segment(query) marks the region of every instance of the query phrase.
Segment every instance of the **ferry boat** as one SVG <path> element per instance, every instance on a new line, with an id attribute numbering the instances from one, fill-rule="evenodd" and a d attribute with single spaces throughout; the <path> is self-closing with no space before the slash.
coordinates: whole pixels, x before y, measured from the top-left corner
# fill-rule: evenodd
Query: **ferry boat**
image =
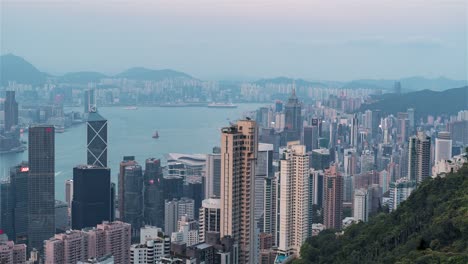
<path id="1" fill-rule="evenodd" d="M 126 110 L 135 110 L 139 109 L 135 106 L 129 106 L 124 108 Z"/>
<path id="2" fill-rule="evenodd" d="M 237 105 L 230 103 L 211 103 L 206 106 L 209 108 L 237 108 Z"/>
<path id="3" fill-rule="evenodd" d="M 159 138 L 159 134 L 158 131 L 155 131 L 153 135 L 152 134 L 152 138 L 157 139 Z"/>

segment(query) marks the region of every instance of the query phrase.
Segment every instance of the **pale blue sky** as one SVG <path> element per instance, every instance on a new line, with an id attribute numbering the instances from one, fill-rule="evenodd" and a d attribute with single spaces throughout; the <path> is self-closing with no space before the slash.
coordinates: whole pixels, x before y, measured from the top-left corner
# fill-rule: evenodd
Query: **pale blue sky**
<path id="1" fill-rule="evenodd" d="M 462 0 L 289 0 L 285 1 L 245 0 L 172 0 L 164 1 L 152 0 L 133 1 L 111 0 L 0 0 L 1 16 L 1 54 L 11 52 L 24 57 L 42 70 L 52 73 L 61 73 L 71 71 L 94 70 L 106 73 L 115 73 L 133 66 L 143 66 L 153 68 L 172 68 L 206 79 L 288 76 L 312 79 L 345 80 L 361 78 L 397 78 L 415 75 L 432 77 L 443 76 L 458 79 L 467 79 L 467 30 L 468 0 Z"/>

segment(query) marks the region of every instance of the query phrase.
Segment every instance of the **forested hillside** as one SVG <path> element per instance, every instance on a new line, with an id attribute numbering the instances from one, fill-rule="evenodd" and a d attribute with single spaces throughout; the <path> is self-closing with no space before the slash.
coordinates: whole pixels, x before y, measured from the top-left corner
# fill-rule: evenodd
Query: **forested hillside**
<path id="1" fill-rule="evenodd" d="M 321 232 L 318 236 L 310 238 L 301 248 L 302 259 L 296 260 L 294 264 L 311 263 L 420 263 L 468 263 L 468 167 L 466 163 L 464 167 L 457 174 L 451 174 L 445 178 L 438 178 L 431 180 L 426 180 L 417 190 L 413 192 L 409 199 L 401 204 L 397 210 L 389 214 L 380 214 L 373 218 L 367 223 L 361 223 L 353 225 L 346 229 L 343 235 L 337 237 L 332 229 Z"/>

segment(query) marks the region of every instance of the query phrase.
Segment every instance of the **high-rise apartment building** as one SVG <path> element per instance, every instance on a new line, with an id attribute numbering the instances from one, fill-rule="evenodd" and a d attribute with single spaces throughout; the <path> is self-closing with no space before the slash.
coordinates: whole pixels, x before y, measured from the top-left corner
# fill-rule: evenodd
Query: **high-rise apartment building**
<path id="1" fill-rule="evenodd" d="M 43 241 L 48 239 L 55 234 L 55 132 L 53 126 L 42 125 L 38 126 L 32 126 L 29 128 L 28 153 L 29 161 L 28 169 L 29 173 L 28 184 L 28 246 L 30 249 L 35 248 L 39 250 L 43 250 Z"/>
<path id="2" fill-rule="evenodd" d="M 161 229 L 153 226 L 146 226 L 141 228 L 140 233 L 140 244 L 133 244 L 130 249 L 130 264 L 150 264 L 159 263 L 164 256 L 169 255 L 170 251 L 170 243 L 171 245 L 170 237 L 165 235 L 164 234 Z"/>
<path id="3" fill-rule="evenodd" d="M 273 235 L 273 240 L 275 245 L 277 245 L 278 237 L 277 229 L 278 211 L 278 202 L 277 198 L 278 190 L 278 181 L 280 176 L 279 172 L 275 172 L 274 176 L 268 177 L 264 179 L 264 202 L 263 225 L 263 232 Z"/>
<path id="4" fill-rule="evenodd" d="M 4 103 L 4 130 L 7 131 L 11 131 L 11 128 L 18 125 L 18 104 L 15 99 L 15 91 L 6 91 L 6 97 Z"/>
<path id="5" fill-rule="evenodd" d="M 107 120 L 95 111 L 89 113 L 87 121 L 87 164 L 102 167 L 107 167 Z"/>
<path id="6" fill-rule="evenodd" d="M 255 214 L 254 210 L 255 184 L 255 165 L 257 156 L 258 138 L 257 127 L 255 121 L 249 120 L 241 120 L 231 126 L 223 128 L 221 132 L 221 170 L 222 174 L 221 181 L 221 237 L 230 236 L 239 244 L 239 263 L 253 263 L 256 257 L 255 246 L 255 233 L 254 218 Z"/>
<path id="7" fill-rule="evenodd" d="M 406 178 L 401 178 L 394 182 L 390 183 L 389 194 L 390 194 L 389 209 L 391 211 L 396 210 L 396 209 L 401 202 L 405 201 L 416 188 L 416 182 L 411 180 L 409 180 Z"/>
<path id="8" fill-rule="evenodd" d="M 306 152 L 306 147 L 303 145 L 289 145 L 283 154 L 284 158 L 280 160 L 279 207 L 279 239 L 278 250 L 280 254 L 287 256 L 299 256 L 300 252 L 300 248 L 308 236 L 308 229 L 311 225 L 309 217 L 309 194 L 311 190 L 309 190 L 309 156 Z"/>
<path id="9" fill-rule="evenodd" d="M 203 200 L 202 205 L 199 211 L 199 241 L 204 243 L 205 239 L 206 232 L 220 232 L 220 217 L 221 219 L 220 199 L 214 198 L 211 198 Z"/>
<path id="10" fill-rule="evenodd" d="M 12 241 L 1 241 L 0 239 L 0 263 L 5 264 L 22 264 L 27 263 L 26 260 L 26 245 L 24 244 L 16 244 Z M 2 231 L 0 229 L 0 235 L 2 235 Z"/>
<path id="11" fill-rule="evenodd" d="M 431 172 L 431 139 L 422 132 L 418 132 L 417 136 L 413 136 L 409 138 L 408 153 L 408 179 L 413 180 L 419 183 L 430 176 Z"/>
<path id="12" fill-rule="evenodd" d="M 273 156 L 274 148 L 272 144 L 259 143 L 258 148 L 257 161 L 255 171 L 255 197 L 254 201 L 255 205 L 254 212 L 255 210 L 255 220 L 260 227 L 262 233 L 263 226 L 264 202 L 264 190 L 265 178 L 274 176 L 273 163 Z"/>
<path id="13" fill-rule="evenodd" d="M 73 189 L 72 212 L 72 228 L 77 230 L 89 227 L 93 227 L 105 221 L 111 221 L 111 194 L 110 171 L 111 169 L 92 165 L 82 165 L 74 167 L 73 171 Z"/>
<path id="14" fill-rule="evenodd" d="M 115 259 L 111 263 L 122 264 L 128 264 L 130 260 L 130 256 L 129 252 L 131 243 L 131 228 L 129 224 L 117 221 L 115 222 L 104 222 L 92 228 L 88 228 L 81 230 L 70 230 L 64 233 L 58 234 L 44 242 L 45 264 L 68 263 L 78 263 L 82 262 L 86 263 L 87 259 L 101 259 L 106 256 L 112 255 Z M 93 263 L 109 263 L 102 260 L 102 262 L 90 262 Z"/>
<path id="15" fill-rule="evenodd" d="M 435 140 L 435 157 L 434 161 L 437 162 L 441 160 L 447 160 L 451 158 L 452 156 L 452 142 L 450 132 L 442 131 L 440 132 L 439 132 L 437 137 Z"/>
<path id="16" fill-rule="evenodd" d="M 368 220 L 372 199 L 371 197 L 371 193 L 370 191 L 369 193 L 367 189 L 356 189 L 354 192 L 354 204 L 353 202 L 354 207 L 353 214 L 354 218 L 356 221 L 360 221 L 367 222 Z"/>
<path id="17" fill-rule="evenodd" d="M 324 190 L 323 209 L 324 225 L 328 228 L 332 228 L 337 230 L 341 230 L 342 220 L 343 192 L 343 179 L 341 175 L 337 171 L 336 165 L 332 165 L 329 169 L 325 170 L 324 181 Z"/>

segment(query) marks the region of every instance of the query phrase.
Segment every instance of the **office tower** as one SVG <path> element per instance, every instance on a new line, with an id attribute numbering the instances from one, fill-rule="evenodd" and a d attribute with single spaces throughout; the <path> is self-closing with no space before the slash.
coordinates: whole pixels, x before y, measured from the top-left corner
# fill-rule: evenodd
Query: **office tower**
<path id="1" fill-rule="evenodd" d="M 116 196 L 116 184 L 111 182 L 111 207 L 110 205 L 111 211 L 111 220 L 112 222 L 115 221 L 115 214 L 116 208 L 115 204 Z"/>
<path id="2" fill-rule="evenodd" d="M 287 256 L 295 256 L 299 257 L 300 252 L 300 248 L 307 237 L 310 224 L 309 213 L 309 186 L 309 158 L 304 145 L 289 145 L 283 154 L 283 159 L 280 160 L 279 209 L 279 241 L 278 248 L 279 254 Z"/>
<path id="3" fill-rule="evenodd" d="M 220 153 L 216 153 L 212 153 L 207 155 L 206 162 L 206 168 L 205 166 L 206 171 L 205 176 L 205 197 L 207 198 L 216 197 L 220 197 L 221 167 L 221 157 Z"/>
<path id="4" fill-rule="evenodd" d="M 100 115 L 94 111 L 89 113 L 87 123 L 87 164 L 102 167 L 107 167 L 107 120 Z"/>
<path id="5" fill-rule="evenodd" d="M 143 188 L 143 184 L 144 180 L 142 172 L 142 167 L 133 160 L 133 164 L 129 164 L 124 166 L 123 171 L 124 176 L 123 179 L 123 184 L 124 188 L 123 193 L 123 201 L 118 201 L 122 203 L 123 211 L 120 212 L 120 216 L 121 220 L 127 223 L 131 224 L 132 230 L 132 240 L 137 240 L 139 235 L 139 231 L 143 223 L 144 211 Z"/>
<path id="6" fill-rule="evenodd" d="M 114 262 L 104 262 L 103 257 L 110 255 L 114 256 L 115 263 L 125 264 L 129 262 L 129 255 L 131 228 L 129 224 L 117 221 L 115 222 L 104 222 L 92 228 L 88 228 L 81 230 L 70 230 L 63 233 L 57 234 L 44 242 L 45 264 L 66 263 L 87 263 L 87 259 L 95 259 L 92 263 L 101 263 L 96 261 L 101 258 L 102 263 L 114 263 Z"/>
<path id="7" fill-rule="evenodd" d="M 278 113 L 282 112 L 283 110 L 283 102 L 279 100 L 276 100 L 275 103 L 275 112 Z"/>
<path id="8" fill-rule="evenodd" d="M 177 231 L 178 222 L 183 215 L 187 216 L 192 219 L 194 218 L 194 200 L 189 198 L 184 197 L 180 199 L 166 200 L 165 203 L 165 212 L 164 231 L 167 235 Z"/>
<path id="9" fill-rule="evenodd" d="M 400 95 L 401 93 L 401 83 L 398 81 L 397 80 L 394 84 L 394 92 L 396 95 Z"/>
<path id="10" fill-rule="evenodd" d="M 300 102 L 296 95 L 295 87 L 293 87 L 292 93 L 285 107 L 285 127 L 286 137 L 287 141 L 291 141 L 300 140 L 301 136 L 302 129 L 303 123 L 301 113 L 301 109 L 302 107 Z"/>
<path id="11" fill-rule="evenodd" d="M 222 173 L 221 182 L 221 237 L 230 236 L 239 244 L 239 263 L 249 263 L 256 258 L 255 253 L 255 246 L 254 205 L 253 205 L 255 190 L 255 164 L 257 156 L 258 139 L 257 138 L 257 129 L 255 121 L 249 120 L 241 120 L 231 126 L 223 128 L 221 134 L 221 169 Z"/>
<path id="12" fill-rule="evenodd" d="M 87 259 L 87 245 L 86 236 L 83 232 L 74 230 L 70 230 L 65 233 L 57 234 L 52 238 L 49 239 L 44 242 L 45 264 L 68 263 L 76 263 L 79 261 Z"/>
<path id="13" fill-rule="evenodd" d="M 84 97 L 83 95 L 84 104 L 83 102 L 84 108 L 84 113 L 96 112 L 96 108 L 95 93 L 94 89 L 87 89 L 85 90 L 84 91 Z"/>
<path id="14" fill-rule="evenodd" d="M 28 209 L 29 218 L 28 227 L 28 247 L 31 249 L 35 248 L 41 251 L 43 250 L 42 244 L 44 240 L 48 239 L 55 234 L 55 132 L 53 126 L 41 125 L 43 126 L 30 126 L 29 131 L 28 149 L 29 165 L 28 194 L 29 194 Z"/>
<path id="15" fill-rule="evenodd" d="M 203 199 L 205 198 L 204 195 L 204 190 L 202 182 L 198 179 L 189 179 L 183 186 L 183 196 L 185 197 L 189 197 L 194 200 L 194 212 L 196 212 L 193 217 L 192 219 L 198 220 L 198 211 L 201 207 Z"/>
<path id="16" fill-rule="evenodd" d="M 329 167 L 332 160 L 330 158 L 330 152 L 328 149 L 322 148 L 320 149 L 316 149 L 312 150 L 310 160 L 311 158 L 311 162 L 310 166 L 316 170 L 323 170 Z"/>
<path id="17" fill-rule="evenodd" d="M 431 144 L 430 137 L 426 136 L 423 132 L 418 132 L 417 136 L 413 136 L 409 138 L 408 163 L 408 179 L 415 181 L 419 183 L 425 179 L 430 176 L 431 171 L 430 152 Z"/>
<path id="18" fill-rule="evenodd" d="M 310 183 L 312 187 L 309 194 L 313 196 L 312 197 L 311 204 L 316 205 L 319 207 L 317 208 L 322 208 L 323 203 L 324 179 L 324 174 L 322 170 L 318 170 L 310 169 L 309 174 L 310 172 Z M 312 219 L 312 221 L 316 221 L 316 219 Z"/>
<path id="19" fill-rule="evenodd" d="M 15 91 L 6 91 L 6 97 L 4 103 L 4 129 L 6 132 L 11 131 L 11 128 L 18 125 L 18 104 L 15 99 Z"/>
<path id="20" fill-rule="evenodd" d="M 22 264 L 27 263 L 26 260 L 26 245 L 24 244 L 16 244 L 12 241 L 0 241 L 0 263 L 5 264 Z M 0 229 L 0 235 L 2 235 L 2 231 Z"/>
<path id="21" fill-rule="evenodd" d="M 439 132 L 437 137 L 435 140 L 435 162 L 437 162 L 441 160 L 447 160 L 451 158 L 452 156 L 452 142 L 450 132 L 442 131 L 440 132 Z"/>
<path id="22" fill-rule="evenodd" d="M 352 119 L 351 122 L 351 129 L 350 142 L 350 146 L 356 148 L 358 147 L 358 139 L 359 125 L 358 121 L 357 114 L 355 114 Z"/>
<path id="23" fill-rule="evenodd" d="M 408 113 L 404 112 L 398 112 L 397 115 L 397 126 L 398 142 L 400 143 L 404 143 L 411 134 L 410 133 L 410 122 L 408 117 Z"/>
<path id="24" fill-rule="evenodd" d="M 274 176 L 273 165 L 273 144 L 259 143 L 258 148 L 257 161 L 255 171 L 255 199 L 254 201 L 255 221 L 260 225 L 261 233 L 263 228 L 263 223 L 260 223 L 263 221 L 264 205 L 264 184 L 265 178 Z"/>
<path id="25" fill-rule="evenodd" d="M 263 232 L 274 235 L 274 242 L 277 246 L 277 240 L 278 236 L 277 231 L 277 221 L 278 211 L 277 213 L 278 203 L 277 197 L 278 189 L 278 180 L 280 175 L 279 172 L 275 172 L 274 176 L 268 177 L 264 179 L 265 183 L 264 184 L 264 205 L 263 228 Z"/>
<path id="26" fill-rule="evenodd" d="M 177 199 L 183 197 L 183 189 L 184 179 L 181 177 L 177 177 L 179 176 L 173 177 L 166 177 L 162 178 L 164 194 L 164 199 L 167 200 L 171 200 L 175 198 Z"/>
<path id="27" fill-rule="evenodd" d="M 325 170 L 324 183 L 324 193 L 323 208 L 324 225 L 328 228 L 332 228 L 337 230 L 341 230 L 342 218 L 343 190 L 343 181 L 342 176 L 337 173 L 336 165 L 332 165 L 329 169 Z"/>
<path id="28" fill-rule="evenodd" d="M 269 107 L 260 107 L 256 112 L 256 116 L 255 120 L 258 126 L 262 128 L 268 128 L 270 123 L 269 114 Z"/>
<path id="29" fill-rule="evenodd" d="M 309 152 L 313 150 L 314 149 L 318 149 L 318 148 L 319 129 L 318 125 L 314 125 L 314 122 L 318 122 L 318 119 L 312 119 L 312 126 L 306 126 L 304 127 L 303 136 L 303 143 L 306 147 L 307 152 Z"/>
<path id="30" fill-rule="evenodd" d="M 416 124 L 415 123 L 415 110 L 412 108 L 408 108 L 410 109 L 407 109 L 408 118 L 409 122 L 410 133 L 414 133 L 413 132 L 415 129 Z"/>
<path id="31" fill-rule="evenodd" d="M 370 132 L 372 128 L 372 111 L 370 110 L 366 110 L 363 115 L 363 128 Z"/>
<path id="32" fill-rule="evenodd" d="M 343 201 L 345 202 L 352 203 L 353 201 L 353 194 L 354 190 L 353 185 L 353 176 L 345 175 L 343 175 Z"/>
<path id="33" fill-rule="evenodd" d="M 1 229 L 6 233 L 8 237 L 15 238 L 14 221 L 14 193 L 12 189 L 11 183 L 9 179 L 5 179 L 0 181 L 0 219 Z"/>
<path id="34" fill-rule="evenodd" d="M 71 179 L 67 179 L 65 183 L 65 198 L 66 202 L 71 209 L 73 197 L 73 180 Z"/>
<path id="35" fill-rule="evenodd" d="M 161 164 L 160 159 L 150 158 L 145 161 L 144 182 L 144 221 L 146 225 L 162 226 L 164 219 L 164 202 L 162 184 L 161 180 L 163 176 Z"/>
<path id="36" fill-rule="evenodd" d="M 382 116 L 381 110 L 374 110 L 372 111 L 371 126 L 371 133 L 373 137 L 380 133 L 380 123 Z"/>
<path id="37" fill-rule="evenodd" d="M 126 184 L 125 177 L 126 167 L 129 166 L 137 165 L 137 163 L 134 156 L 124 156 L 122 161 L 121 161 L 119 166 L 118 185 L 118 201 L 120 218 L 122 219 L 125 207 L 125 182 Z"/>
<path id="38" fill-rule="evenodd" d="M 205 236 L 207 232 L 220 232 L 220 220 L 221 214 L 220 203 L 220 199 L 214 198 L 211 198 L 203 200 L 202 205 L 199 211 L 199 242 L 205 242 Z"/>
<path id="39" fill-rule="evenodd" d="M 73 168 L 73 185 L 72 216 L 72 229 L 82 229 L 88 227 L 93 227 L 102 222 L 111 220 L 111 196 L 110 169 L 91 165 L 80 165 Z"/>
<path id="40" fill-rule="evenodd" d="M 344 152 L 343 162 L 344 172 L 345 175 L 353 175 L 357 173 L 357 155 L 355 147 L 350 149 L 345 149 Z"/>
<path id="41" fill-rule="evenodd" d="M 354 207 L 353 214 L 354 218 L 356 221 L 360 221 L 367 222 L 370 210 L 371 198 L 371 193 L 369 193 L 367 189 L 356 189 L 354 193 Z"/>
<path id="42" fill-rule="evenodd" d="M 389 208 L 390 212 L 396 210 L 399 204 L 407 199 L 410 195 L 416 188 L 416 182 L 414 181 L 409 180 L 406 178 L 401 178 L 394 182 L 390 183 L 389 193 L 390 195 Z"/>
<path id="43" fill-rule="evenodd" d="M 69 229 L 70 229 L 70 225 L 68 217 L 68 207 L 67 203 L 59 200 L 55 200 L 55 227 L 56 233 L 63 232 Z"/>
<path id="44" fill-rule="evenodd" d="M 10 180 L 12 193 L 12 197 L 14 202 L 13 208 L 14 222 L 14 232 L 15 236 L 10 236 L 10 238 L 19 244 L 23 243 L 26 244 L 28 235 L 28 196 L 29 198 L 28 189 L 28 174 L 29 168 L 27 162 L 23 162 L 18 165 L 11 168 L 10 171 Z"/>

